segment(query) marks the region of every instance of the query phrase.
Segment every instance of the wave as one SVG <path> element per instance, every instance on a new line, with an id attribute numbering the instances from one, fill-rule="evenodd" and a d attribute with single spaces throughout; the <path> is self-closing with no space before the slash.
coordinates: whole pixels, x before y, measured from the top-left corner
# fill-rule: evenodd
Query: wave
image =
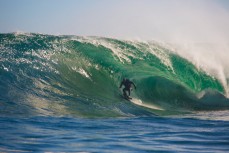
<path id="1" fill-rule="evenodd" d="M 0 34 L 0 95 L 1 115 L 54 115 L 73 115 L 81 117 L 106 117 L 127 116 L 176 114 L 195 111 L 218 110 L 225 110 L 229 109 L 229 100 L 227 97 L 227 89 L 217 77 L 211 75 L 207 72 L 196 67 L 193 63 L 165 46 L 157 42 L 126 41 L 115 39 L 99 37 L 57 36 L 38 34 L 20 34 L 11 33 L 7 34 Z M 137 105 L 122 99 L 119 85 L 123 77 L 130 78 L 137 86 L 137 90 L 133 91 L 131 96 L 137 100 L 142 102 L 142 105 Z"/>

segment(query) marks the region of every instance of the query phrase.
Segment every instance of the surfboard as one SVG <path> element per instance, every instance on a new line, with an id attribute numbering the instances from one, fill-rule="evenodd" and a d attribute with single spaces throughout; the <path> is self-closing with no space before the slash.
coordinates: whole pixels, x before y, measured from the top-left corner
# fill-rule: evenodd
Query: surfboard
<path id="1" fill-rule="evenodd" d="M 142 100 L 135 98 L 133 98 L 130 100 L 129 101 L 137 105 L 148 108 L 156 110 L 165 110 L 161 108 L 152 104 L 146 104 L 142 102 Z"/>
<path id="2" fill-rule="evenodd" d="M 143 104 L 141 100 L 136 98 L 132 98 L 128 101 L 130 101 L 135 104 L 138 105 L 143 106 Z"/>
<path id="3" fill-rule="evenodd" d="M 143 101 L 139 99 L 134 97 L 134 98 L 126 96 L 128 97 L 126 97 L 121 94 L 120 95 L 121 97 L 126 100 L 136 105 L 137 105 L 148 108 L 158 110 L 165 110 L 161 108 L 153 105 L 151 104 L 145 104 L 142 102 Z"/>
<path id="4" fill-rule="evenodd" d="M 121 97 L 126 100 L 130 101 L 132 98 L 128 96 L 123 96 L 125 95 L 120 94 Z"/>
<path id="5" fill-rule="evenodd" d="M 142 105 L 142 101 L 139 99 L 134 98 L 127 96 L 123 96 L 122 94 L 122 96 L 124 99 L 129 101 L 137 105 Z"/>
<path id="6" fill-rule="evenodd" d="M 127 96 L 123 96 L 123 98 L 129 101 L 132 99 L 131 97 Z"/>

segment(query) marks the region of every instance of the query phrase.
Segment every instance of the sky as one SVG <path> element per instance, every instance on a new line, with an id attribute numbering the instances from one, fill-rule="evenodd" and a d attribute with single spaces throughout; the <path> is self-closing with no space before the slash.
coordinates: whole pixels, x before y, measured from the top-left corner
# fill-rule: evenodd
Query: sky
<path id="1" fill-rule="evenodd" d="M 200 67 L 219 79 L 228 89 L 228 96 L 229 94 L 229 37 L 229 0 L 0 0 L 0 33 L 20 32 L 49 34 L 56 35 L 98 36 L 121 39 L 147 41 L 151 40 L 174 44 L 179 43 L 177 52 L 184 57 L 187 58 L 195 64 L 197 68 Z M 216 45 L 208 45 L 211 43 Z"/>
<path id="2" fill-rule="evenodd" d="M 185 41 L 190 42 L 220 42 L 229 40 L 229 0 L 0 0 L 0 33 L 17 32 L 31 32 L 47 34 L 62 35 L 96 36 L 100 36 L 127 39 L 153 40 L 157 40 L 173 42 Z"/>

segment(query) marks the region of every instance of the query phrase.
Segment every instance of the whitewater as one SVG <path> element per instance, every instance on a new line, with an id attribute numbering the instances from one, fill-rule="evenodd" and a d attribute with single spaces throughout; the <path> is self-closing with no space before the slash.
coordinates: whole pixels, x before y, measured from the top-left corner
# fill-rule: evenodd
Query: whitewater
<path id="1" fill-rule="evenodd" d="M 161 43 L 156 41 L 142 41 L 124 40 L 100 37 L 66 36 L 59 36 L 29 33 L 9 33 L 0 35 L 0 139 L 0 152 L 135 152 L 229 152 L 229 107 L 228 88 L 229 78 L 227 73 L 213 70 L 205 65 L 201 66 L 181 49 L 172 44 Z M 128 78 L 136 84 L 137 88 L 131 92 L 132 102 L 122 98 L 122 90 L 118 88 L 123 78 Z M 229 67 L 223 66 L 219 68 L 225 69 Z"/>

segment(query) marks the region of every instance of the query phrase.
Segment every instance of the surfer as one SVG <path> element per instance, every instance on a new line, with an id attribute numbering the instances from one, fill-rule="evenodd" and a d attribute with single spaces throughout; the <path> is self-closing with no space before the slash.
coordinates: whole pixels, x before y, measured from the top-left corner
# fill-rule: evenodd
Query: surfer
<path id="1" fill-rule="evenodd" d="M 124 84 L 123 95 L 124 97 L 130 99 L 130 98 L 129 95 L 130 97 L 130 92 L 132 88 L 131 89 L 132 84 L 135 88 L 136 90 L 136 87 L 134 83 L 128 79 L 124 78 L 122 82 L 121 83 L 119 88 L 121 88 Z M 126 92 L 128 92 L 128 96 L 127 93 Z"/>

